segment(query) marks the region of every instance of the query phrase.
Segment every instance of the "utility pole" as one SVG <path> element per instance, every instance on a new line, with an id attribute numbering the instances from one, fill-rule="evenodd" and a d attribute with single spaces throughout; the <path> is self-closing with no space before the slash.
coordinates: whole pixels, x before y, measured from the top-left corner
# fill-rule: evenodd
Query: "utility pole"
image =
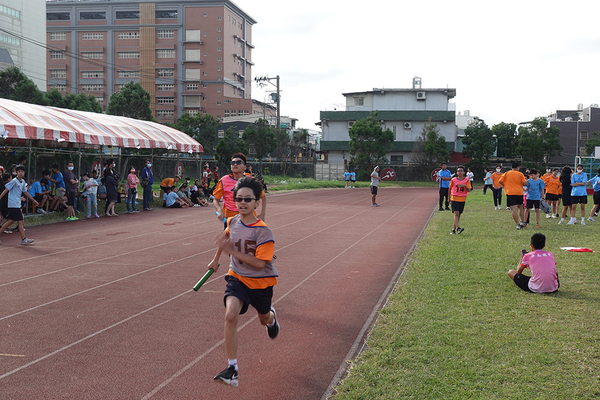
<path id="1" fill-rule="evenodd" d="M 266 84 L 262 82 L 267 82 L 276 87 L 276 92 L 277 112 L 276 117 L 277 129 L 281 128 L 280 100 L 280 78 L 278 74 L 277 76 L 273 78 L 265 76 L 261 77 L 255 77 L 255 80 L 262 89 Z M 272 80 L 276 80 L 276 85 L 271 82 Z"/>

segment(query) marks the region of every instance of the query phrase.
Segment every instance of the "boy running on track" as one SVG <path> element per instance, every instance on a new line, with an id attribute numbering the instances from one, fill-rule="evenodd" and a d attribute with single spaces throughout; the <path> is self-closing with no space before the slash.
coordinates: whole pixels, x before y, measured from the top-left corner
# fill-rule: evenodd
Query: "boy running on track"
<path id="1" fill-rule="evenodd" d="M 262 185 L 255 179 L 248 176 L 239 179 L 234 188 L 234 198 L 238 206 L 239 214 L 227 220 L 227 229 L 217 238 L 218 249 L 213 259 L 207 266 L 217 272 L 220 256 L 223 251 L 230 256 L 229 271 L 225 278 L 227 285 L 224 297 L 224 303 L 226 308 L 224 330 L 228 367 L 214 377 L 214 379 L 238 387 L 238 366 L 237 361 L 238 339 L 237 327 L 239 315 L 246 313 L 250 304 L 257 310 L 260 323 L 265 326 L 269 337 L 274 340 L 280 332 L 275 310 L 272 306 L 273 286 L 277 284 L 278 272 L 272 264 L 274 257 L 274 236 L 266 224 L 255 216 L 254 212 L 261 200 Z"/>
<path id="2" fill-rule="evenodd" d="M 238 180 L 243 177 L 247 162 L 246 157 L 243 153 L 236 153 L 232 155 L 231 162 L 231 174 L 223 176 L 215 186 L 212 195 L 215 197 L 213 203 L 215 207 L 219 221 L 222 221 L 224 217 L 229 218 L 239 213 L 234 198 L 233 190 Z M 258 218 L 264 221 L 266 212 L 266 198 L 263 191 L 260 196 L 261 200 L 261 210 Z M 219 201 L 223 197 L 223 205 L 222 207 Z"/>
<path id="3" fill-rule="evenodd" d="M 546 190 L 546 201 L 552 206 L 551 215 L 547 213 L 546 218 L 558 218 L 558 211 L 562 187 L 559 176 L 558 177 L 559 168 L 553 168 L 550 175 L 546 175 L 543 180 L 545 184 Z"/>
<path id="4" fill-rule="evenodd" d="M 460 215 L 463 213 L 467 195 L 472 189 L 472 185 L 470 179 L 465 176 L 465 168 L 462 166 L 458 166 L 456 174 L 457 176 L 451 179 L 450 182 L 449 191 L 451 195 L 451 205 L 454 216 L 454 225 L 450 235 L 460 234 L 465 230 L 459 227 Z"/>
<path id="5" fill-rule="evenodd" d="M 0 232 L 3 232 L 15 222 L 18 222 L 18 227 L 21 238 L 21 245 L 27 245 L 33 243 L 35 240 L 26 238 L 24 231 L 24 226 L 23 215 L 21 209 L 21 196 L 26 195 L 36 208 L 39 204 L 31 195 L 27 190 L 27 186 L 25 181 L 23 178 L 25 174 L 25 169 L 21 164 L 15 168 L 18 176 L 5 184 L 5 189 L 0 195 L 0 200 L 6 195 L 8 195 L 8 203 L 6 223 L 0 228 Z"/>
<path id="6" fill-rule="evenodd" d="M 524 221 L 523 198 L 523 187 L 527 182 L 524 175 L 519 171 L 520 165 L 517 161 L 512 164 L 512 170 L 507 172 L 501 177 L 499 181 L 504 187 L 507 198 L 507 206 L 511 208 L 513 219 L 517 225 L 517 229 L 520 229 L 526 225 Z"/>

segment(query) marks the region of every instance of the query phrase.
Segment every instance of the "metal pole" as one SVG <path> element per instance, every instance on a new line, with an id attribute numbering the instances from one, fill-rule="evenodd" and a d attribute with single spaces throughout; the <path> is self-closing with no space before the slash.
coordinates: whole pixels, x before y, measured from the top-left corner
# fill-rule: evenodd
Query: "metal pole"
<path id="1" fill-rule="evenodd" d="M 278 74 L 276 77 L 277 86 L 276 84 L 277 92 L 277 129 L 279 130 L 281 126 L 281 122 L 280 103 L 280 78 Z"/>

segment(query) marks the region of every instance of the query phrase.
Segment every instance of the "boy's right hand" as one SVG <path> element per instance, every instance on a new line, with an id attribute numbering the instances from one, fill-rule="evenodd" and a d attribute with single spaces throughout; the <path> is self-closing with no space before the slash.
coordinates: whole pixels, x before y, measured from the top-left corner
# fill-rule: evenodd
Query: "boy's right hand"
<path id="1" fill-rule="evenodd" d="M 217 272 L 219 265 L 218 260 L 214 259 L 208 264 L 208 268 L 206 269 L 211 269 L 211 268 L 215 271 L 213 272 Z"/>

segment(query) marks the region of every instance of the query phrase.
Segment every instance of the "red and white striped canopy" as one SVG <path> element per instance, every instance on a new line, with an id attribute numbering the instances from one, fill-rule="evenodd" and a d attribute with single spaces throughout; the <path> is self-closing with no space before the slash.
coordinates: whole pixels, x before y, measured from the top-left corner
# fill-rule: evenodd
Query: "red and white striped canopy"
<path id="1" fill-rule="evenodd" d="M 23 139 L 78 143 L 92 145 L 112 146 L 126 148 L 161 148 L 196 153 L 203 152 L 202 145 L 185 133 L 161 124 L 129 118 L 96 113 L 72 110 L 37 105 L 4 99 L 0 99 L 0 135 L 5 139 Z"/>

